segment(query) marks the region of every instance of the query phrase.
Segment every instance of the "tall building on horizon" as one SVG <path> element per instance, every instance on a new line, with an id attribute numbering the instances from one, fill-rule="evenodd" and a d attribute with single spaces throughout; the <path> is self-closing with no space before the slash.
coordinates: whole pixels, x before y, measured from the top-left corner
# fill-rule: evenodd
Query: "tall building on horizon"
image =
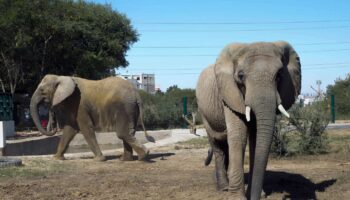
<path id="1" fill-rule="evenodd" d="M 155 75 L 153 74 L 147 74 L 143 73 L 139 75 L 119 75 L 123 78 L 129 81 L 137 88 L 141 90 L 143 90 L 149 93 L 153 94 L 156 92 L 155 83 Z"/>

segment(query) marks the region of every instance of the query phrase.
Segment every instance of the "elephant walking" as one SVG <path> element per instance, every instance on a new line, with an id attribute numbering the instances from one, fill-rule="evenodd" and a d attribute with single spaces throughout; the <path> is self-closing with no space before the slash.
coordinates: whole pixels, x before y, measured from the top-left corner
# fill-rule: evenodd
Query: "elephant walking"
<path id="1" fill-rule="evenodd" d="M 96 81 L 74 77 L 51 75 L 46 75 L 36 89 L 31 99 L 30 110 L 35 125 L 42 134 L 50 136 L 55 134 L 55 131 L 46 130 L 41 126 L 38 114 L 38 105 L 42 100 L 50 104 L 55 118 L 53 121 L 57 121 L 59 126 L 63 128 L 63 134 L 60 140 L 55 158 L 60 159 L 64 159 L 64 154 L 67 149 L 70 142 L 79 131 L 82 133 L 94 155 L 96 160 L 100 161 L 104 161 L 105 159 L 97 143 L 95 132 L 96 130 L 111 131 L 116 131 L 118 137 L 123 140 L 124 149 L 123 160 L 132 160 L 133 150 L 136 151 L 140 160 L 144 159 L 148 152 L 144 145 L 137 141 L 134 135 L 138 124 L 139 117 L 146 135 L 147 135 L 143 122 L 142 115 L 141 100 L 137 90 L 130 82 L 118 77 L 112 77 Z"/>
<path id="2" fill-rule="evenodd" d="M 204 69 L 199 78 L 196 89 L 196 94 L 200 113 L 207 132 L 211 149 L 215 156 L 215 167 L 218 190 L 227 190 L 231 192 L 234 199 L 246 199 L 244 183 L 244 157 L 247 141 L 249 139 L 250 176 L 248 182 L 247 197 L 253 200 L 260 199 L 265 171 L 272 139 L 276 114 L 280 112 L 289 116 L 285 109 L 289 109 L 300 93 L 301 85 L 301 67 L 299 57 L 291 45 L 286 42 L 269 43 L 259 42 L 258 43 L 246 44 L 239 43 L 231 44 L 224 48 L 214 64 Z"/>

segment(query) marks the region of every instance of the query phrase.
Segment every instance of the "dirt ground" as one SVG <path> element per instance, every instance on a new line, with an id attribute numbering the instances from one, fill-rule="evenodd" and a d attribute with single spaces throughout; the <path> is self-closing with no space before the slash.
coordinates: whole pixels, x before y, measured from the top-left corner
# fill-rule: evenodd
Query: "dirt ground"
<path id="1" fill-rule="evenodd" d="M 16 172 L 12 177 L 0 176 L 0 199 L 46 199 L 50 200 L 75 199 L 109 199 L 132 200 L 147 199 L 151 200 L 166 199 L 204 200 L 227 199 L 229 192 L 216 192 L 214 174 L 214 162 L 206 168 L 203 163 L 207 152 L 206 148 L 197 149 L 177 148 L 173 145 L 166 147 L 161 147 L 152 150 L 150 162 L 133 161 L 129 162 L 123 162 L 119 160 L 121 154 L 108 156 L 108 162 L 96 162 L 92 159 L 71 159 L 63 161 L 58 161 L 47 158 L 27 158 L 23 159 L 24 166 Z M 267 195 L 266 199 L 330 199 L 345 200 L 350 199 L 350 161 L 348 156 L 328 155 L 299 157 L 291 159 L 276 159 L 270 158 L 266 175 L 264 189 Z"/>

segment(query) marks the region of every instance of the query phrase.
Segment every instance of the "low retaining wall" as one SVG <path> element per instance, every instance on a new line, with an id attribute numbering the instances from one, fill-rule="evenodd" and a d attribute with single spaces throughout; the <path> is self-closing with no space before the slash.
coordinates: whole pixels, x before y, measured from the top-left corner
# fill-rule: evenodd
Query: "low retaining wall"
<path id="1" fill-rule="evenodd" d="M 60 135 L 56 135 L 50 137 L 44 136 L 28 138 L 24 139 L 12 140 L 8 140 L 6 141 L 6 145 L 4 149 L 4 155 L 7 156 L 13 156 L 34 155 L 44 155 L 53 154 L 56 152 L 58 143 L 59 143 Z"/>
<path id="2" fill-rule="evenodd" d="M 61 134 L 56 134 L 58 135 L 47 137 L 49 136 L 44 136 L 22 139 L 10 140 L 6 140 L 6 145 L 4 149 L 4 156 L 14 156 L 37 155 L 47 155 L 56 153 Z M 122 141 L 118 138 L 114 132 L 105 132 L 101 133 L 97 133 L 96 136 L 101 149 L 102 150 L 116 149 L 122 147 Z M 67 153 L 86 152 L 91 152 L 82 134 L 77 134 L 71 142 L 67 151 Z M 155 141 L 165 139 L 163 138 L 171 137 L 173 131 L 169 130 L 163 130 L 159 131 L 148 131 L 148 134 L 153 137 Z M 138 140 L 143 144 L 148 142 L 146 139 L 143 131 L 137 131 L 135 135 Z"/>

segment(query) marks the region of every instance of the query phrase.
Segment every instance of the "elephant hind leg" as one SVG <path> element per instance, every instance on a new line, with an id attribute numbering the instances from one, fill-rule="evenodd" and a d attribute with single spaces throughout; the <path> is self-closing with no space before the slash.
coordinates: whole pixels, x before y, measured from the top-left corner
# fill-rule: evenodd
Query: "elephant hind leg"
<path id="1" fill-rule="evenodd" d="M 220 141 L 219 143 L 216 141 L 212 141 L 214 142 L 211 142 L 215 157 L 215 171 L 217 183 L 217 189 L 221 191 L 227 191 L 228 189 L 229 183 L 227 174 L 228 162 L 228 149 L 227 142 L 225 141 Z"/>
<path id="2" fill-rule="evenodd" d="M 123 139 L 124 152 L 121 158 L 122 161 L 132 161 L 133 159 L 133 150 L 131 146 Z"/>
<path id="3" fill-rule="evenodd" d="M 228 164 L 228 145 L 226 141 L 227 140 L 220 141 L 216 140 L 211 136 L 217 134 L 210 126 L 206 119 L 203 116 L 203 122 L 205 126 L 205 128 L 208 134 L 208 139 L 213 151 L 213 153 L 215 157 L 215 172 L 217 185 L 217 189 L 221 191 L 227 191 L 228 189 L 229 183 L 227 174 Z"/>
<path id="4" fill-rule="evenodd" d="M 117 137 L 123 140 L 124 148 L 124 155 L 130 156 L 129 155 L 130 153 L 132 157 L 132 149 L 135 150 L 138 155 L 138 159 L 141 160 L 145 159 L 149 152 L 144 145 L 139 142 L 135 137 L 135 127 L 134 125 L 130 125 L 131 128 L 125 126 L 123 127 L 118 127 L 117 130 Z"/>

